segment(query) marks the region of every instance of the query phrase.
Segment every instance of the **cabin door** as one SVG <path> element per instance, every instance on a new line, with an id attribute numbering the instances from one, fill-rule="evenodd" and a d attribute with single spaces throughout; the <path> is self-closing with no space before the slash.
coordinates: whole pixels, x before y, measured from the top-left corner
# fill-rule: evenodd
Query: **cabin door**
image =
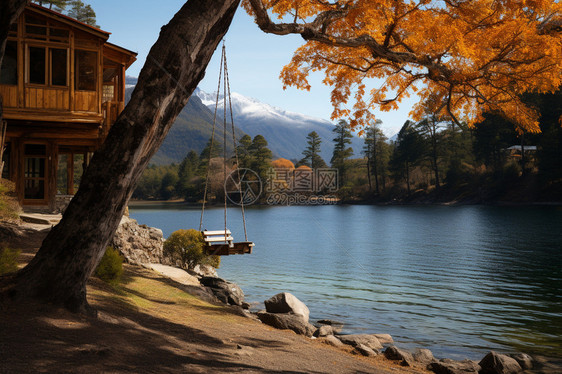
<path id="1" fill-rule="evenodd" d="M 48 172 L 47 153 L 47 145 L 43 144 L 24 144 L 24 202 L 31 204 L 42 204 L 46 203 L 48 198 L 47 189 L 48 184 L 47 181 Z"/>

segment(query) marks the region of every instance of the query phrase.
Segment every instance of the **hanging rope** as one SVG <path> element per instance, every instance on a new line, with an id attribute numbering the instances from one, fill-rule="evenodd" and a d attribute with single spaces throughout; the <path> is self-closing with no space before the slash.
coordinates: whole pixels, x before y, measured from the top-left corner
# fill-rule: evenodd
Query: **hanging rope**
<path id="1" fill-rule="evenodd" d="M 232 106 L 230 86 L 229 81 L 229 77 L 227 65 L 226 54 L 225 55 L 224 63 L 225 69 L 225 80 L 226 82 L 225 87 L 227 88 L 229 104 L 230 113 L 231 117 L 232 133 L 236 166 L 237 173 L 238 179 L 238 185 L 240 197 L 240 201 L 242 217 L 245 241 L 248 241 L 247 231 L 245 217 L 244 197 L 242 193 L 242 184 L 239 165 L 239 159 L 236 145 L 237 143 L 234 122 Z M 226 138 L 226 131 L 225 136 Z"/>
<path id="2" fill-rule="evenodd" d="M 207 170 L 206 173 L 204 193 L 203 201 L 200 219 L 199 231 L 202 231 L 202 228 L 206 203 L 208 190 L 208 185 L 210 173 L 210 163 L 214 144 L 216 121 L 218 108 L 219 96 L 221 84 L 222 75 L 223 67 L 223 59 L 221 56 L 218 84 L 215 109 L 214 112 L 213 126 L 212 129 L 211 142 L 209 150 Z"/>
<path id="3" fill-rule="evenodd" d="M 207 200 L 210 171 L 210 164 L 214 143 L 216 123 L 221 85 L 221 81 L 224 80 L 223 89 L 223 180 L 226 185 L 227 173 L 227 150 L 227 99 L 230 112 L 230 117 L 234 152 L 238 179 L 238 186 L 245 240 L 248 241 L 245 217 L 244 197 L 242 193 L 242 188 L 240 171 L 239 166 L 239 158 L 237 150 L 237 144 L 233 114 L 231 95 L 228 71 L 225 44 L 223 40 L 222 51 L 215 107 L 213 125 L 209 153 L 209 157 L 206 176 L 203 203 L 201 213 L 199 231 L 202 230 L 205 206 Z M 227 192 L 225 188 L 224 201 L 224 222 L 225 242 L 227 238 Z"/>

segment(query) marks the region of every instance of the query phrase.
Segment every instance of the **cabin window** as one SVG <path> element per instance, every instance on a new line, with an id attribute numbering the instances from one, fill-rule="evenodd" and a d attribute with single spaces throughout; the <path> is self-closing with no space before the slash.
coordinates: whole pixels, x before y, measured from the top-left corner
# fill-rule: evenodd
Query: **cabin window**
<path id="1" fill-rule="evenodd" d="M 39 47 L 29 47 L 29 83 L 34 84 L 46 85 L 46 52 L 45 48 Z"/>
<path id="2" fill-rule="evenodd" d="M 65 153 L 59 153 L 57 172 L 57 194 L 68 195 L 74 195 L 78 189 L 85 167 L 85 161 L 87 158 L 87 153 L 75 153 L 71 150 L 58 150 Z"/>
<path id="3" fill-rule="evenodd" d="M 46 196 L 45 188 L 46 186 L 46 145 L 36 144 L 26 144 L 24 148 L 25 153 L 24 160 L 24 199 L 44 200 Z"/>
<path id="4" fill-rule="evenodd" d="M 50 49 L 51 57 L 51 84 L 55 86 L 67 86 L 67 49 Z"/>
<path id="5" fill-rule="evenodd" d="M 75 80 L 76 90 L 96 91 L 96 85 L 97 79 L 96 74 L 97 70 L 96 68 L 98 61 L 96 52 L 81 50 L 75 50 L 75 64 L 76 78 Z"/>
<path id="6" fill-rule="evenodd" d="M 17 85 L 17 42 L 13 41 L 8 41 L 6 45 L 5 53 L 2 64 L 0 72 L 0 84 L 9 85 Z"/>

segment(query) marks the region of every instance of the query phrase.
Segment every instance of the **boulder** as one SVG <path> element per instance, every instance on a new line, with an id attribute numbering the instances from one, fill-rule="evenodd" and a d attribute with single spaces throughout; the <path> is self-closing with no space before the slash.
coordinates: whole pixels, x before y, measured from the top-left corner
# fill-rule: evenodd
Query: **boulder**
<path id="1" fill-rule="evenodd" d="M 374 357 L 378 355 L 378 351 L 376 351 L 367 346 L 363 344 L 357 344 L 359 345 L 355 346 L 355 350 L 362 355 L 368 357 Z"/>
<path id="2" fill-rule="evenodd" d="M 200 280 L 201 285 L 208 287 L 217 298 L 220 301 L 226 304 L 242 306 L 244 301 L 244 294 L 240 287 L 233 283 L 225 281 L 226 280 L 216 277 L 202 277 Z"/>
<path id="3" fill-rule="evenodd" d="M 438 374 L 479 374 L 480 366 L 475 362 L 471 360 L 456 361 L 451 359 L 441 359 L 441 360 L 433 362 L 428 365 L 428 369 Z"/>
<path id="4" fill-rule="evenodd" d="M 216 270 L 213 266 L 209 265 L 205 265 L 197 264 L 193 269 L 189 270 L 189 272 L 198 277 L 218 277 L 217 271 Z"/>
<path id="5" fill-rule="evenodd" d="M 419 363 L 424 364 L 422 365 L 426 366 L 432 362 L 436 361 L 436 360 L 432 353 L 429 349 L 416 349 L 416 350 L 413 355 L 414 360 Z"/>
<path id="6" fill-rule="evenodd" d="M 329 335 L 325 337 L 320 340 L 325 343 L 336 347 L 341 347 L 345 345 L 335 336 L 333 335 Z"/>
<path id="7" fill-rule="evenodd" d="M 329 325 L 322 325 L 315 331 L 314 336 L 317 337 L 325 337 L 330 335 L 334 335 L 334 333 L 333 328 Z"/>
<path id="8" fill-rule="evenodd" d="M 412 366 L 414 359 L 411 353 L 404 350 L 400 349 L 395 346 L 389 346 L 384 352 L 385 357 L 390 360 L 394 360 L 401 361 L 402 366 Z"/>
<path id="9" fill-rule="evenodd" d="M 374 350 L 380 350 L 384 347 L 374 335 L 364 334 L 353 334 L 351 335 L 338 335 L 337 337 L 344 343 L 355 347 L 362 344 Z"/>
<path id="10" fill-rule="evenodd" d="M 301 315 L 290 314 L 284 313 L 270 313 L 266 311 L 261 311 L 257 313 L 257 317 L 264 323 L 273 327 L 280 329 L 286 329 L 291 330 L 298 334 L 307 336 L 308 337 L 312 337 L 316 329 L 314 326 L 305 321 Z"/>
<path id="11" fill-rule="evenodd" d="M 394 342 L 392 337 L 388 334 L 371 334 L 373 335 L 378 339 L 380 343 L 384 345 L 393 344 Z"/>
<path id="12" fill-rule="evenodd" d="M 510 356 L 517 361 L 523 370 L 528 370 L 533 368 L 533 361 L 532 357 L 527 354 L 523 353 L 514 353 L 516 354 L 511 354 Z"/>
<path id="13" fill-rule="evenodd" d="M 164 240 L 162 231 L 156 228 L 152 228 L 145 225 L 138 225 L 137 221 L 126 216 L 123 216 L 114 236 L 109 245 L 118 250 L 124 257 L 126 262 L 133 264 L 140 265 L 150 263 L 157 263 L 169 265 L 173 265 L 163 254 L 163 246 Z"/>
<path id="14" fill-rule="evenodd" d="M 289 293 L 285 292 L 276 295 L 265 301 L 264 301 L 267 313 L 288 313 L 297 315 L 301 315 L 305 322 L 308 323 L 309 317 L 309 310 L 307 306 L 293 295 Z"/>
<path id="15" fill-rule="evenodd" d="M 481 374 L 514 374 L 521 373 L 522 369 L 518 362 L 513 358 L 503 354 L 491 351 L 479 362 L 481 369 L 479 372 Z"/>
<path id="16" fill-rule="evenodd" d="M 321 325 L 327 325 L 331 326 L 334 333 L 339 333 L 342 331 L 344 323 L 342 322 L 337 321 L 328 319 L 324 319 L 322 320 L 318 320 L 317 323 Z"/>

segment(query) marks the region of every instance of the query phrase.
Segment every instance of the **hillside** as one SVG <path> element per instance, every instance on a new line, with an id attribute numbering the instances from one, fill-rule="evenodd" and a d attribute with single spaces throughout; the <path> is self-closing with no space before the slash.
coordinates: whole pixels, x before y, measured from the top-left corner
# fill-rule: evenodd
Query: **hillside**
<path id="1" fill-rule="evenodd" d="M 298 160 L 302 158 L 302 152 L 306 146 L 306 137 L 311 131 L 316 131 L 322 139 L 321 150 L 321 156 L 329 164 L 333 151 L 333 145 L 332 140 L 334 136 L 332 132 L 333 124 L 329 121 L 297 113 L 290 112 L 261 102 L 234 92 L 231 96 L 235 122 L 236 126 L 252 137 L 259 134 L 263 135 L 267 140 L 270 148 L 273 152 L 275 157 L 280 157 Z M 214 108 L 215 104 L 215 94 L 209 94 L 198 89 L 194 92 L 206 106 Z M 359 137 L 354 137 L 352 144 L 355 157 L 359 156 L 364 143 Z M 222 98 L 218 106 L 222 109 Z"/>
<path id="2" fill-rule="evenodd" d="M 236 93 L 232 93 L 232 103 L 237 140 L 245 134 L 252 136 L 263 135 L 267 140 L 275 158 L 280 157 L 299 161 L 306 146 L 306 137 L 309 132 L 316 131 L 322 139 L 321 154 L 325 161 L 329 163 L 333 150 L 333 124 L 328 121 L 301 114 L 286 111 Z M 151 161 L 152 164 L 161 165 L 180 162 L 191 149 L 201 152 L 211 136 L 216 96 L 197 89 L 185 107 L 181 112 L 161 147 Z M 217 136 L 222 144 L 222 117 L 223 107 L 221 96 L 217 121 Z M 364 143 L 359 137 L 354 137 L 352 145 L 355 157 L 359 157 Z M 136 82 L 136 78 L 127 77 L 127 102 Z M 232 150 L 231 131 L 227 131 L 228 151 Z"/>
<path id="3" fill-rule="evenodd" d="M 188 152 L 193 149 L 199 153 L 203 150 L 211 136 L 214 113 L 209 110 L 201 101 L 197 96 L 193 95 L 187 104 L 178 116 L 173 126 L 164 141 L 162 145 L 150 162 L 157 165 L 162 165 L 181 162 Z M 218 119 L 217 131 L 216 135 L 221 143 L 223 138 L 222 123 L 222 119 Z M 227 150 L 232 151 L 232 132 L 227 130 L 227 139 L 231 141 L 227 143 Z M 127 87 L 127 102 L 134 87 L 135 86 Z M 236 133 L 237 139 L 245 134 L 237 128 Z"/>

